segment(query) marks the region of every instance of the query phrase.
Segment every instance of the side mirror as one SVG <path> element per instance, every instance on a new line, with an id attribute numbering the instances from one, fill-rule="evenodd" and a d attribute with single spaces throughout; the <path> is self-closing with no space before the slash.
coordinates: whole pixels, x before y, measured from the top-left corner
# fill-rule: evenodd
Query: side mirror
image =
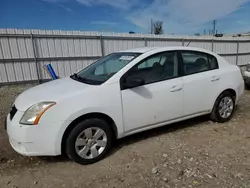
<path id="1" fill-rule="evenodd" d="M 124 79 L 124 84 L 123 88 L 125 89 L 137 87 L 145 84 L 145 80 L 141 79 L 143 78 L 129 76 Z"/>

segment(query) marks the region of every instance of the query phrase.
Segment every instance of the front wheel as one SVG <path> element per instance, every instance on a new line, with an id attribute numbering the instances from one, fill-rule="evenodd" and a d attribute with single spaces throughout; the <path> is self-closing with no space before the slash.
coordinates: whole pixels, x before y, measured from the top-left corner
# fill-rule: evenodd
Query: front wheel
<path id="1" fill-rule="evenodd" d="M 113 136 L 112 132 L 109 126 L 104 120 L 100 119 L 92 118 L 94 119 L 88 119 L 78 124 L 74 128 L 70 133 L 66 141 L 66 152 L 69 158 L 75 162 L 76 162 L 80 164 L 89 164 L 94 163 L 100 160 L 105 157 L 105 156 L 111 147 Z"/>
<path id="2" fill-rule="evenodd" d="M 235 109 L 235 96 L 233 96 L 231 92 L 225 91 L 219 96 L 214 105 L 212 112 L 211 111 L 210 117 L 213 121 L 221 123 L 229 121 L 232 117 Z"/>

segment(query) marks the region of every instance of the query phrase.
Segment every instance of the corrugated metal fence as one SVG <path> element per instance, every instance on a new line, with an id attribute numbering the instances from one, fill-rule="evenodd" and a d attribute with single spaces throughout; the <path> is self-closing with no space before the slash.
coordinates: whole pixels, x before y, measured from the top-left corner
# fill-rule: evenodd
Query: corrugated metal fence
<path id="1" fill-rule="evenodd" d="M 40 82 L 49 78 L 42 67 L 45 64 L 51 63 L 56 73 L 60 77 L 68 76 L 92 63 L 99 58 L 115 51 L 132 48 L 147 46 L 190 46 L 203 48 L 217 53 L 225 57 L 231 64 L 244 65 L 250 61 L 250 39 L 226 37 L 221 38 L 186 36 L 170 36 L 166 35 L 158 36 L 147 34 L 122 34 L 94 32 L 67 31 L 49 30 L 33 30 L 11 29 L 0 29 L 0 85 L 20 82 Z"/>

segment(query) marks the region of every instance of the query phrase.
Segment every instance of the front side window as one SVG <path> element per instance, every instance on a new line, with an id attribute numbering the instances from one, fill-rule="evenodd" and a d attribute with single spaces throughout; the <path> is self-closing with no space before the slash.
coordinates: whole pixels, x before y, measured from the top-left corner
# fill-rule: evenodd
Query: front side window
<path id="1" fill-rule="evenodd" d="M 211 55 L 199 52 L 185 51 L 181 52 L 181 53 L 183 61 L 184 74 L 187 75 L 211 70 L 219 68 L 218 67 L 217 59 Z"/>
<path id="2" fill-rule="evenodd" d="M 127 72 L 126 76 L 136 77 L 144 80 L 146 85 L 152 83 L 169 79 L 178 77 L 178 59 L 177 52 L 162 52 L 164 53 L 157 54 L 149 57 L 142 61 Z"/>
<path id="3" fill-rule="evenodd" d="M 72 75 L 71 78 L 85 83 L 90 84 L 98 85 L 103 83 L 106 81 L 119 71 L 129 63 L 141 54 L 139 53 L 132 53 L 123 52 L 119 53 L 114 53 L 104 57 L 82 70 L 76 74 Z"/>

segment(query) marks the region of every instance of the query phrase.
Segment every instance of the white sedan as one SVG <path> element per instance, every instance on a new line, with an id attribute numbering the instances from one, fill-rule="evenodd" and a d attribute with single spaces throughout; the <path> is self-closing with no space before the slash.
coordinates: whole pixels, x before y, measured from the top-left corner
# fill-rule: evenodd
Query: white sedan
<path id="1" fill-rule="evenodd" d="M 225 122 L 230 120 L 234 112 L 237 103 L 244 90 L 244 81 L 240 70 L 237 66 L 230 64 L 217 54 L 202 49 L 187 47 L 145 47 L 147 48 L 132 49 L 114 53 L 104 57 L 72 76 L 43 84 L 30 89 L 22 93 L 15 101 L 11 111 L 7 118 L 7 131 L 10 143 L 14 150 L 23 155 L 30 156 L 54 156 L 66 153 L 70 159 L 81 164 L 90 164 L 102 159 L 110 149 L 114 140 L 136 133 L 198 116 L 209 114 L 212 120 L 218 122 Z"/>

